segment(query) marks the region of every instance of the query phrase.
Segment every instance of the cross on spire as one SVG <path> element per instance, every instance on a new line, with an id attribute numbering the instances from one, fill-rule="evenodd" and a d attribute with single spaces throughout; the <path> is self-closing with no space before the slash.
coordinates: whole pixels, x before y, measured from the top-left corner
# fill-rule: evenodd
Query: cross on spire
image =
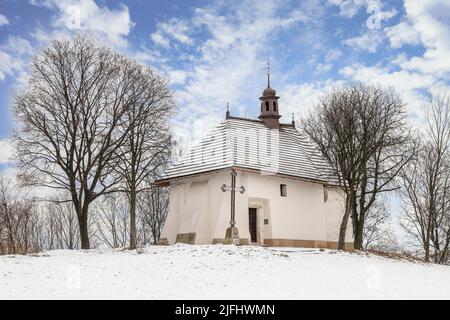
<path id="1" fill-rule="evenodd" d="M 268 59 L 267 64 L 267 78 L 268 86 L 270 89 L 270 62 Z"/>

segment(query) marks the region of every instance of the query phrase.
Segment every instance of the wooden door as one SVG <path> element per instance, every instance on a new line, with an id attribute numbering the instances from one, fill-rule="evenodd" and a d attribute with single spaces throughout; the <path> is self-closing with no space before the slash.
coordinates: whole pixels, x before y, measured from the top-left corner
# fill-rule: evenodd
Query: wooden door
<path id="1" fill-rule="evenodd" d="M 249 208 L 249 229 L 251 238 L 251 242 L 257 242 L 257 209 L 255 208 Z"/>

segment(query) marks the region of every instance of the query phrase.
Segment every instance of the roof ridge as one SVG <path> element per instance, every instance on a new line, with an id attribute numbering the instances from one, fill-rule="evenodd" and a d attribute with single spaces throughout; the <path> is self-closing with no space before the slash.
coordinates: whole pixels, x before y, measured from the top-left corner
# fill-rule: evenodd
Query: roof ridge
<path id="1" fill-rule="evenodd" d="M 239 120 L 253 122 L 259 123 L 264 125 L 264 124 L 263 120 L 255 119 L 251 118 L 247 118 L 234 116 L 229 116 L 229 117 L 225 119 L 225 121 L 230 120 Z M 293 127 L 295 126 L 291 123 L 279 123 L 280 127 L 282 126 L 285 127 Z"/>

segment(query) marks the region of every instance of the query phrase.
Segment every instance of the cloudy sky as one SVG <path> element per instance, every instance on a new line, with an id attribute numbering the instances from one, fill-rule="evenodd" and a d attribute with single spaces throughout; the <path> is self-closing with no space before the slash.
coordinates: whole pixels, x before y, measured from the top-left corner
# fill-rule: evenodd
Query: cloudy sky
<path id="1" fill-rule="evenodd" d="M 416 118 L 421 102 L 431 89 L 449 86 L 450 64 L 450 0 L 409 0 L 399 1 L 363 0 L 193 1 L 145 0 L 123 1 L 93 0 L 0 0 L 0 167 L 6 167 L 11 150 L 8 140 L 14 127 L 11 105 L 12 97 L 25 81 L 29 59 L 54 38 L 78 32 L 88 32 L 112 47 L 156 69 L 170 80 L 171 87 L 175 90 L 178 107 L 174 120 L 174 127 L 178 138 L 187 140 L 201 134 L 224 117 L 227 101 L 233 115 L 255 117 L 258 111 L 258 98 L 266 83 L 265 67 L 268 59 L 272 63 L 271 83 L 281 97 L 280 110 L 283 115 L 282 121 L 289 122 L 292 112 L 300 114 L 309 108 L 319 96 L 331 87 L 351 80 L 366 81 L 395 86 L 408 104 L 411 118 Z"/>

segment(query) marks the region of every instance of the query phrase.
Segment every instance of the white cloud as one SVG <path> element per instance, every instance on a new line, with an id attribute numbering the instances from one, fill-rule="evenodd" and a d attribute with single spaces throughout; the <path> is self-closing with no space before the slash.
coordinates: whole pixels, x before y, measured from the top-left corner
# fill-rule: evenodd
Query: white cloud
<path id="1" fill-rule="evenodd" d="M 343 0 L 328 0 L 327 2 L 332 5 L 339 6 L 340 11 L 339 12 L 340 15 L 347 18 L 351 18 L 355 16 L 358 12 L 361 7 L 365 4 L 364 1 Z"/>
<path id="2" fill-rule="evenodd" d="M 18 192 L 25 194 L 29 197 L 34 197 L 42 200 L 46 200 L 51 199 L 55 197 L 64 193 L 65 192 L 57 189 L 48 188 L 44 187 L 28 186 L 23 186 L 19 180 L 18 176 L 20 172 L 18 168 L 14 166 L 7 165 L 5 168 L 0 167 L 0 178 L 2 178 L 9 183 L 11 188 Z"/>
<path id="3" fill-rule="evenodd" d="M 448 33 L 449 29 L 450 13 L 450 0 L 435 0 L 425 1 L 405 0 L 405 7 L 408 20 L 420 37 L 420 42 L 426 49 L 425 53 L 421 56 L 416 56 L 405 62 L 400 67 L 410 70 L 415 70 L 430 74 L 443 75 L 450 72 L 450 38 Z"/>
<path id="4" fill-rule="evenodd" d="M 315 83 L 291 84 L 286 86 L 280 91 L 280 95 L 282 98 L 283 114 L 286 116 L 283 121 L 286 122 L 290 122 L 291 114 L 303 116 L 319 99 L 323 95 L 329 91 L 334 86 L 342 85 L 343 81 L 337 81 L 327 80 L 329 81 Z"/>
<path id="5" fill-rule="evenodd" d="M 162 56 L 160 52 L 156 50 L 151 50 L 145 47 L 146 46 L 142 46 L 136 50 L 127 50 L 127 53 L 131 58 L 136 60 L 137 62 L 142 64 L 153 63 L 157 62 L 162 63 L 166 62 L 166 57 Z"/>
<path id="6" fill-rule="evenodd" d="M 347 39 L 343 41 L 343 44 L 373 53 L 376 52 L 379 46 L 383 41 L 383 36 L 377 31 L 371 31 L 369 32 L 363 34 L 363 35 L 356 37 Z"/>
<path id="7" fill-rule="evenodd" d="M 6 139 L 0 139 L 0 165 L 2 165 L 7 164 L 12 162 L 13 152 L 13 147 L 10 141 Z"/>
<path id="8" fill-rule="evenodd" d="M 375 16 L 375 18 L 379 20 L 380 23 L 384 21 L 384 20 L 388 20 L 394 17 L 398 14 L 397 10 L 393 9 L 389 10 L 376 12 L 374 12 Z"/>
<path id="9" fill-rule="evenodd" d="M 339 71 L 342 75 L 352 80 L 370 83 L 395 88 L 400 94 L 407 104 L 407 109 L 413 116 L 419 114 L 420 106 L 425 100 L 425 96 L 418 91 L 420 89 L 430 90 L 436 83 L 436 79 L 430 75 L 426 75 L 416 72 L 411 72 L 407 70 L 400 70 L 394 71 L 387 68 L 375 67 L 374 66 L 370 67 L 356 64 L 356 65 L 344 67 Z"/>
<path id="10" fill-rule="evenodd" d="M 175 84 L 184 84 L 188 76 L 188 73 L 184 71 L 180 70 L 171 70 L 167 72 L 169 79 L 170 83 Z"/>
<path id="11" fill-rule="evenodd" d="M 0 81 L 3 81 L 7 75 L 15 75 L 16 79 L 16 84 L 23 84 L 26 77 L 25 71 L 30 56 L 35 53 L 40 48 L 49 45 L 50 41 L 55 39 L 67 37 L 78 31 L 87 32 L 100 42 L 113 46 L 122 51 L 128 51 L 128 44 L 127 37 L 133 26 L 127 7 L 122 5 L 119 9 L 112 10 L 104 6 L 98 6 L 94 0 L 82 0 L 78 1 L 72 0 L 49 0 L 41 1 L 31 0 L 31 5 L 43 6 L 50 9 L 56 10 L 56 14 L 52 19 L 52 24 L 54 28 L 50 30 L 45 30 L 41 27 L 38 27 L 33 31 L 29 33 L 32 39 L 36 40 L 38 44 L 33 47 L 29 41 L 21 37 L 11 36 L 0 46 Z M 131 51 L 127 53 L 140 62 L 156 61 L 156 53 L 143 49 L 138 51 Z"/>
<path id="12" fill-rule="evenodd" d="M 334 48 L 327 49 L 323 48 L 322 50 L 327 50 L 325 54 L 324 55 L 322 63 L 318 61 L 318 57 L 315 55 L 308 60 L 307 63 L 315 72 L 315 74 L 322 74 L 326 73 L 332 69 L 333 67 L 333 62 L 337 61 L 342 55 L 343 54 L 341 50 Z"/>
<path id="13" fill-rule="evenodd" d="M 151 39 L 157 44 L 165 48 L 169 48 L 171 41 L 178 42 L 185 45 L 193 45 L 193 39 L 189 35 L 190 27 L 187 21 L 181 20 L 176 18 L 172 18 L 167 22 L 161 22 L 157 24 L 157 31 L 150 35 Z"/>
<path id="14" fill-rule="evenodd" d="M 150 35 L 151 38 L 154 43 L 161 46 L 165 48 L 169 48 L 170 46 L 170 40 L 165 37 L 160 33 L 157 32 Z"/>
<path id="15" fill-rule="evenodd" d="M 9 36 L 5 42 L 0 45 L 0 81 L 3 81 L 7 75 L 12 75 L 16 72 L 22 72 L 26 66 L 28 57 L 34 51 L 29 41 L 20 37 L 13 36 Z"/>
<path id="16" fill-rule="evenodd" d="M 2 178 L 11 183 L 13 184 L 11 185 L 18 185 L 16 179 L 18 173 L 18 169 L 15 167 L 9 166 L 5 168 L 0 168 L 0 178 Z"/>
<path id="17" fill-rule="evenodd" d="M 344 76 L 353 78 L 355 80 L 376 83 L 388 86 L 392 86 L 397 88 L 400 90 L 408 90 L 425 89 L 433 85 L 435 81 L 432 76 L 425 76 L 416 72 L 411 72 L 404 70 L 396 71 L 392 71 L 386 68 L 374 67 L 368 67 L 361 65 L 355 65 L 353 66 L 348 66 L 341 69 L 340 72 Z"/>
<path id="18" fill-rule="evenodd" d="M 71 31 L 87 31 L 93 33 L 110 44 L 117 47 L 123 47 L 128 45 L 127 37 L 134 25 L 130 17 L 129 11 L 127 6 L 121 5 L 119 9 L 110 9 L 106 6 L 98 6 L 94 0 L 45 0 L 47 1 L 37 3 L 35 0 L 31 2 L 36 5 L 42 5 L 59 11 L 53 21 L 54 28 L 62 28 Z"/>
<path id="19" fill-rule="evenodd" d="M 426 51 L 421 55 L 411 57 L 405 52 L 400 53 L 396 58 L 391 59 L 388 66 L 383 66 L 379 64 L 375 66 L 367 66 L 356 64 L 343 68 L 339 71 L 343 76 L 353 80 L 370 82 L 393 87 L 398 90 L 406 102 L 413 120 L 419 119 L 421 105 L 426 99 L 424 92 L 429 92 L 439 86 L 444 86 L 448 79 L 446 76 L 450 71 L 450 39 L 448 35 L 450 16 L 450 0 L 434 0 L 426 1 L 404 0 L 406 14 L 400 22 L 392 26 L 384 28 L 384 35 L 379 30 L 376 37 L 372 39 L 367 36 L 345 40 L 346 45 L 352 44 L 373 52 L 377 50 L 378 46 L 385 38 L 389 40 L 390 46 L 395 49 L 399 49 L 406 44 L 411 45 L 422 45 Z"/>
<path id="20" fill-rule="evenodd" d="M 26 53 L 30 54 L 29 53 L 33 52 L 33 48 L 28 40 L 25 39 L 17 36 L 9 36 L 7 40 L 4 44 L 0 45 L 0 49 L 9 51 L 10 52 L 15 54 L 16 55 L 22 55 Z"/>
<path id="21" fill-rule="evenodd" d="M 189 21 L 177 21 L 176 25 L 188 26 L 176 30 L 196 30 L 206 36 L 206 40 L 202 41 L 196 37 L 195 48 L 198 58 L 190 61 L 188 68 L 177 70 L 168 69 L 169 78 L 174 82 L 185 83 L 184 87 L 176 92 L 176 98 L 180 108 L 175 119 L 176 136 L 183 137 L 185 141 L 190 137 L 195 140 L 205 133 L 225 115 L 226 102 L 230 102 L 231 114 L 243 116 L 246 110 L 245 102 L 250 97 L 254 97 L 255 113 L 259 110 L 259 94 L 262 89 L 266 62 L 272 50 L 277 50 L 272 41 L 281 32 L 306 21 L 312 21 L 312 17 L 307 17 L 301 8 L 281 14 L 279 9 L 281 4 L 277 2 L 243 1 L 227 7 L 229 11 L 226 17 L 222 15 L 220 7 L 214 6 L 195 9 L 193 19 Z M 158 29 L 157 34 L 163 34 L 170 44 L 183 44 L 189 47 L 192 42 L 189 38 L 177 37 L 167 32 L 162 32 Z M 277 67 L 277 61 L 272 58 L 272 64 Z M 185 35 L 191 37 L 189 33 Z"/>
<path id="22" fill-rule="evenodd" d="M 413 26 L 409 21 L 403 21 L 398 24 L 391 27 L 385 28 L 386 34 L 389 39 L 391 47 L 395 48 L 399 48 L 406 44 L 416 45 L 420 43 L 420 35 L 417 30 L 415 30 Z"/>
<path id="23" fill-rule="evenodd" d="M 17 60 L 9 54 L 7 52 L 0 50 L 0 81 L 3 81 L 6 77 L 7 75 L 11 75 L 13 74 L 15 70 L 17 70 L 21 68 L 21 62 Z"/>
<path id="24" fill-rule="evenodd" d="M 3 26 L 8 25 L 10 24 L 9 19 L 5 16 L 1 14 L 0 15 L 0 27 Z"/>
<path id="25" fill-rule="evenodd" d="M 369 26 L 374 23 L 376 24 L 378 29 L 380 23 L 393 17 L 397 15 L 398 12 L 394 9 L 382 11 L 386 3 L 379 0 L 327 0 L 328 4 L 331 5 L 338 6 L 340 11 L 339 10 L 339 15 L 346 18 L 352 18 L 357 15 L 362 8 L 366 9 L 367 14 L 369 14 L 369 18 L 366 24 Z"/>
<path id="26" fill-rule="evenodd" d="M 318 63 L 316 66 L 315 71 L 318 73 L 325 73 L 331 70 L 333 66 L 331 63 L 327 63 L 323 64 L 322 63 Z"/>
<path id="27" fill-rule="evenodd" d="M 333 48 L 326 53 L 325 58 L 325 62 L 330 62 L 338 60 L 342 55 L 343 53 L 339 49 Z"/>

